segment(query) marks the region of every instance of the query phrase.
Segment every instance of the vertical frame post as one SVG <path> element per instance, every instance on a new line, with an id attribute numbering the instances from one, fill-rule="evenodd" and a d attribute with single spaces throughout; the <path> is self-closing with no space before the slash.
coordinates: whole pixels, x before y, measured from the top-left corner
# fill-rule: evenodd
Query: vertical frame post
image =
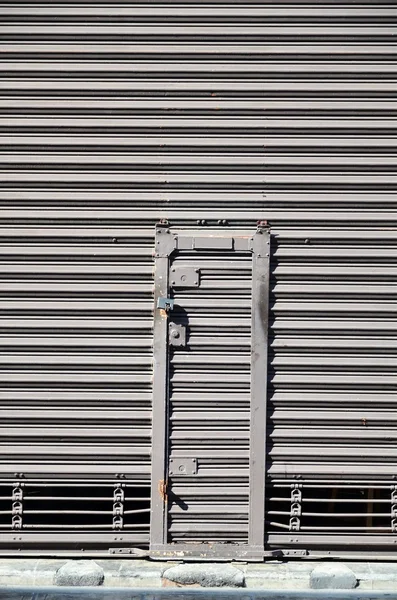
<path id="1" fill-rule="evenodd" d="M 156 307 L 160 298 L 169 298 L 169 260 L 170 256 L 177 246 L 177 237 L 171 233 L 167 223 L 159 223 L 156 228 L 155 244 L 154 309 L 153 336 L 153 401 L 152 412 L 153 416 L 152 429 L 152 453 L 151 510 L 150 543 L 151 548 L 164 545 L 167 541 L 168 500 L 167 496 L 168 426 L 169 369 L 168 360 L 168 313 Z"/>
<path id="2" fill-rule="evenodd" d="M 250 547 L 259 551 L 264 551 L 265 527 L 265 492 L 266 470 L 267 412 L 268 345 L 269 311 L 270 231 L 266 224 L 260 224 L 252 239 L 252 302 L 251 325 L 251 399 L 250 414 L 249 499 L 249 527 L 248 542 Z"/>

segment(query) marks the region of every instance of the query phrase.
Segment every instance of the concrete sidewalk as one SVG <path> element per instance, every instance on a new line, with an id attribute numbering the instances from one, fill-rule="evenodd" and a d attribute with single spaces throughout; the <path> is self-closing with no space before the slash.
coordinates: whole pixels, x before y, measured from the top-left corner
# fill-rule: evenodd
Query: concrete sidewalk
<path id="1" fill-rule="evenodd" d="M 12 559 L 2 558 L 0 562 L 0 586 L 96 586 L 124 588 L 179 588 L 183 587 L 196 588 L 218 587 L 269 590 L 308 590 L 319 589 L 340 590 L 357 589 L 362 590 L 397 591 L 397 563 L 366 562 L 274 561 L 259 564 L 229 563 L 179 563 L 161 562 L 138 559 L 94 559 L 90 560 L 68 559 Z"/>

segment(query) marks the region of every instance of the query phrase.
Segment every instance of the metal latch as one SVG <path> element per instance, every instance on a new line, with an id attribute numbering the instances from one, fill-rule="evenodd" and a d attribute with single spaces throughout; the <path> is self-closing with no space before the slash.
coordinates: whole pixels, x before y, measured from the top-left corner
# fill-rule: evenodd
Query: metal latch
<path id="1" fill-rule="evenodd" d="M 173 323 L 175 322 L 169 322 L 169 343 L 171 346 L 182 347 L 186 346 L 186 328 L 184 325 Z"/>
<path id="2" fill-rule="evenodd" d="M 157 303 L 157 308 L 161 310 L 163 310 L 168 313 L 169 312 L 174 309 L 174 300 L 170 298 L 164 297 L 159 297 Z"/>

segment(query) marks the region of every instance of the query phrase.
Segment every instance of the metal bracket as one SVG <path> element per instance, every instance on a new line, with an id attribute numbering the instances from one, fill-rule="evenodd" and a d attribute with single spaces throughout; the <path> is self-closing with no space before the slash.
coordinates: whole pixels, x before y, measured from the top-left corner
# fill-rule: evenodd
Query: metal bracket
<path id="1" fill-rule="evenodd" d="M 168 258 L 177 248 L 177 236 L 173 234 L 167 225 L 163 224 L 158 224 L 156 230 L 155 251 L 154 253 L 157 258 L 163 257 Z"/>
<path id="2" fill-rule="evenodd" d="M 117 554 L 132 555 L 140 557 L 146 557 L 148 556 L 148 552 L 144 550 L 138 549 L 140 548 L 117 547 L 115 548 L 109 548 L 109 554 Z"/>
<path id="3" fill-rule="evenodd" d="M 186 327 L 182 325 L 171 322 L 169 325 L 169 345 L 177 347 L 186 347 Z"/>
<path id="4" fill-rule="evenodd" d="M 157 308 L 161 310 L 163 310 L 168 313 L 169 312 L 174 309 L 174 300 L 170 298 L 164 297 L 159 297 L 157 303 Z"/>
<path id="5" fill-rule="evenodd" d="M 200 269 L 192 267 L 172 267 L 171 272 L 170 283 L 172 287 L 183 287 L 198 288 L 200 284 Z"/>
<path id="6" fill-rule="evenodd" d="M 169 474 L 173 476 L 182 476 L 197 475 L 197 458 L 181 458 L 177 457 L 175 458 L 169 458 Z"/>
<path id="7" fill-rule="evenodd" d="M 290 556 L 303 557 L 308 555 L 308 551 L 305 549 L 285 549 L 287 550 L 283 550 L 282 553 L 285 556 Z"/>
<path id="8" fill-rule="evenodd" d="M 249 241 L 249 250 L 259 258 L 268 258 L 270 255 L 270 240 L 269 229 L 268 225 L 264 224 L 265 225 L 258 225 L 257 231 L 254 235 Z M 263 237 L 266 237 L 265 244 L 265 248 L 264 245 Z"/>

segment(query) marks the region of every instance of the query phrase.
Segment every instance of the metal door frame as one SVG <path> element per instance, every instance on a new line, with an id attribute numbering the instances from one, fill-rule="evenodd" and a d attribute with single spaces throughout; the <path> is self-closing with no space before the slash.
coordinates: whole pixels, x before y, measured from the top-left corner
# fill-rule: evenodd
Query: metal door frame
<path id="1" fill-rule="evenodd" d="M 251 361 L 251 375 L 249 483 L 248 544 L 228 543 L 204 543 L 168 544 L 168 439 L 169 405 L 168 364 L 169 351 L 168 334 L 168 312 L 157 308 L 159 298 L 169 298 L 170 291 L 169 278 L 170 256 L 179 249 L 189 250 L 195 248 L 193 236 L 197 229 L 173 231 L 165 220 L 156 225 L 155 250 L 153 353 L 153 414 L 152 437 L 152 465 L 150 555 L 154 558 L 176 557 L 210 559 L 245 559 L 258 560 L 264 557 L 265 521 L 266 430 L 267 412 L 267 371 L 269 312 L 270 230 L 266 222 L 259 222 L 252 235 L 242 232 L 237 237 L 225 228 L 208 232 L 208 238 L 233 238 L 239 245 L 234 249 L 252 254 Z"/>

